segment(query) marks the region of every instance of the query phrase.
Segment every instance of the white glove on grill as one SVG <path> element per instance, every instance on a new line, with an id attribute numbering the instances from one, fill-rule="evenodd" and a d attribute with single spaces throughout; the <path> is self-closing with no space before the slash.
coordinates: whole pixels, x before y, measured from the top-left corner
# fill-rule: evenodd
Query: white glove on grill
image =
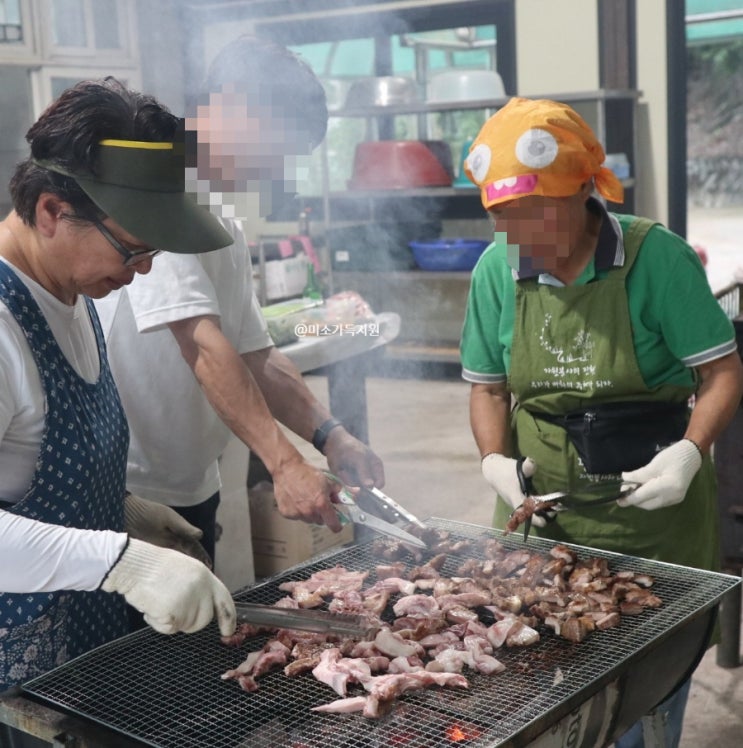
<path id="1" fill-rule="evenodd" d="M 523 503 L 525 496 L 521 489 L 517 471 L 517 460 L 497 453 L 491 453 L 484 457 L 481 464 L 482 474 L 500 497 L 515 510 Z M 536 471 L 536 465 L 532 459 L 527 457 L 523 463 L 522 469 L 526 478 L 532 477 Z M 538 527 L 546 527 L 546 520 L 535 513 L 532 518 L 532 525 Z"/>
<path id="2" fill-rule="evenodd" d="M 128 493 L 125 499 L 125 531 L 132 537 L 160 547 L 173 549 L 199 560 L 211 569 L 213 563 L 199 541 L 203 535 L 202 531 L 189 523 L 170 507 Z"/>
<path id="3" fill-rule="evenodd" d="M 702 465 L 702 457 L 699 449 L 691 440 L 683 439 L 659 452 L 648 465 L 633 471 L 622 472 L 622 481 L 642 483 L 640 487 L 628 496 L 616 502 L 622 507 L 635 506 L 643 509 L 650 510 L 671 506 L 681 502 L 684 498 L 691 482 Z"/>
<path id="4" fill-rule="evenodd" d="M 230 636 L 236 628 L 236 613 L 233 600 L 227 588 L 209 570 L 204 564 L 174 550 L 161 548 L 132 538 L 118 562 L 111 568 L 101 587 L 104 591 L 121 593 L 128 603 L 144 614 L 145 621 L 160 633 L 169 634 L 179 632 L 192 633 L 205 627 L 216 614 L 222 636 Z"/>

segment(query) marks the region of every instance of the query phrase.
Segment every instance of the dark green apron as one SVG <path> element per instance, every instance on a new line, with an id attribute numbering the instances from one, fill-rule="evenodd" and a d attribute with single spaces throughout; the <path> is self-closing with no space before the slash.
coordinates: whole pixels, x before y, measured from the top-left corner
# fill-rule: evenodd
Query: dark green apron
<path id="1" fill-rule="evenodd" d="M 623 267 L 610 270 L 606 278 L 583 285 L 556 287 L 529 280 L 516 282 L 515 317 L 509 386 L 518 403 L 511 417 L 514 454 L 532 457 L 538 466 L 534 481 L 537 494 L 569 489 L 579 498 L 590 498 L 581 490 L 614 476 L 587 475 L 564 428 L 534 416 L 529 411 L 558 415 L 596 403 L 642 401 L 685 402 L 694 389 L 665 384 L 649 391 L 640 373 L 634 349 L 625 281 L 652 221 L 637 219 L 624 232 L 626 260 Z M 633 507 L 621 508 L 615 504 L 560 512 L 555 521 L 533 531 L 541 537 L 705 569 L 719 568 L 719 547 L 716 478 L 710 458 L 706 456 L 683 501 L 675 506 L 649 511 Z M 498 497 L 494 521 L 495 527 L 504 527 L 511 509 Z"/>

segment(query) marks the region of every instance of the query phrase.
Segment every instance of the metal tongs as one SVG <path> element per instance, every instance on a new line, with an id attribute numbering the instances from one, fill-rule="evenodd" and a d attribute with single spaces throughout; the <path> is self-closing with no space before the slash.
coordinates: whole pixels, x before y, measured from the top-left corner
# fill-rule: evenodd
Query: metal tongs
<path id="1" fill-rule="evenodd" d="M 338 500 L 337 510 L 342 519 L 371 529 L 416 548 L 423 549 L 427 547 L 423 541 L 393 523 L 379 517 L 367 510 L 362 509 L 357 503 L 351 489 L 336 476 L 328 471 L 324 471 L 325 475 L 341 487 L 337 494 Z M 374 488 L 370 489 L 362 488 L 359 493 L 360 496 L 372 497 L 377 502 L 374 506 L 382 511 L 386 511 L 393 521 L 400 522 L 406 521 L 424 528 L 424 524 L 400 505 L 378 489 Z"/>
<path id="2" fill-rule="evenodd" d="M 380 511 L 395 525 L 411 524 L 416 526 L 421 529 L 427 529 L 427 527 L 422 521 L 389 496 L 376 487 L 371 488 L 361 487 L 357 498 L 367 510 L 373 513 Z"/>
<path id="3" fill-rule="evenodd" d="M 252 603 L 235 602 L 238 622 L 272 627 L 323 633 L 332 633 L 371 639 L 380 628 L 362 615 L 336 613 L 321 610 L 281 608 L 275 606 Z"/>
<path id="4" fill-rule="evenodd" d="M 643 484 L 636 482 L 622 481 L 616 484 L 617 492 L 609 496 L 586 500 L 565 500 L 572 494 L 567 491 L 559 491 L 546 494 L 536 495 L 531 477 L 525 476 L 523 469 L 524 457 L 520 457 L 517 461 L 516 469 L 522 493 L 538 504 L 544 504 L 543 508 L 537 509 L 534 513 L 558 512 L 572 509 L 590 507 L 613 503 L 631 494 Z M 524 542 L 527 542 L 532 523 L 532 515 L 528 515 L 524 523 Z M 600 483 L 595 486 L 595 490 L 603 491 L 615 484 L 611 483 Z"/>

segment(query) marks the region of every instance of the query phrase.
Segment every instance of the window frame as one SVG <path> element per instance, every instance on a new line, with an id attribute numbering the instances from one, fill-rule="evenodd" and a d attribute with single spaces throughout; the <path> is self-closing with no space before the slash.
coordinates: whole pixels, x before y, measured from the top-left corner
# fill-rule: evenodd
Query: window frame
<path id="1" fill-rule="evenodd" d="M 93 7 L 94 0 L 82 0 L 87 43 L 85 46 L 62 46 L 55 43 L 54 37 L 52 0 L 39 0 L 42 45 L 45 61 L 55 62 L 59 61 L 67 65 L 85 65 L 94 60 L 97 66 L 108 64 L 133 66 L 137 64 L 136 7 L 134 0 L 115 0 L 117 18 L 120 40 L 120 47 L 115 49 L 107 48 L 96 48 L 95 43 Z"/>
<path id="2" fill-rule="evenodd" d="M 0 64 L 21 64 L 26 65 L 37 56 L 37 35 L 29 3 L 23 0 L 19 1 L 20 8 L 22 41 L 18 42 L 6 42 L 0 43 Z"/>
<path id="3" fill-rule="evenodd" d="M 32 71 L 30 75 L 31 81 L 32 103 L 35 120 L 53 100 L 52 89 L 52 79 L 56 77 L 73 78 L 80 80 L 89 79 L 100 79 L 112 75 L 123 82 L 128 87 L 137 90 L 141 89 L 141 76 L 138 68 L 122 68 L 115 70 L 107 68 L 88 66 L 70 66 L 48 65 Z"/>

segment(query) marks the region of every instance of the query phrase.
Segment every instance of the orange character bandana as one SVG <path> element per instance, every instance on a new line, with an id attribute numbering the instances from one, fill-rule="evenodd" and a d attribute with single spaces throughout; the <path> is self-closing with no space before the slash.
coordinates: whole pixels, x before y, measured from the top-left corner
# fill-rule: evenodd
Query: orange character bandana
<path id="1" fill-rule="evenodd" d="M 612 171 L 602 165 L 605 159 L 603 148 L 586 122 L 569 106 L 554 101 L 513 98 L 487 121 L 476 138 L 464 163 L 464 170 L 470 180 L 480 188 L 482 204 L 487 209 L 495 205 L 529 195 L 564 197 L 576 194 L 585 182 L 593 177 L 596 190 L 610 202 L 623 203 L 624 189 Z"/>

